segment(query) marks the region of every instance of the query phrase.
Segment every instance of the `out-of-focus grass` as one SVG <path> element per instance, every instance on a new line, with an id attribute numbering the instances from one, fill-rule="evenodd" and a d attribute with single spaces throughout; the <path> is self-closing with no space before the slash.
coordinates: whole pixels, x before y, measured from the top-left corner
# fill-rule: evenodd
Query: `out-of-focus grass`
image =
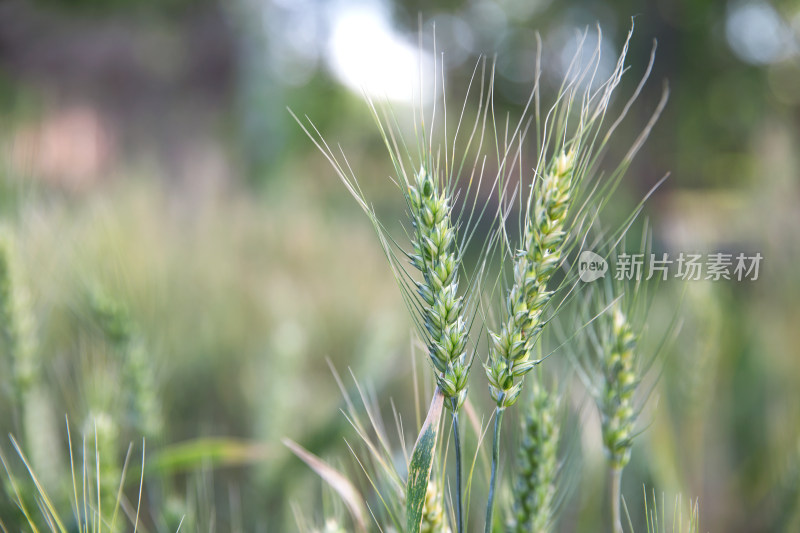
<path id="1" fill-rule="evenodd" d="M 252 196 L 237 190 L 220 191 L 206 198 L 188 201 L 151 178 L 121 178 L 77 197 L 28 187 L 5 214 L 20 245 L 20 257 L 34 305 L 45 382 L 52 392 L 53 409 L 81 421 L 91 381 L 117 379 L 115 372 L 105 373 L 102 361 L 108 357 L 86 308 L 91 290 L 98 286 L 128 307 L 150 350 L 166 421 L 164 435 L 147 449 L 157 455 L 159 446 L 204 436 L 237 437 L 256 440 L 266 446 L 266 455 L 249 470 L 235 470 L 237 481 L 261 485 L 261 493 L 251 498 L 261 501 L 273 492 L 270 513 L 281 509 L 297 475 L 275 479 L 287 454 L 278 442 L 281 436 L 310 437 L 317 454 L 343 442 L 337 436 L 346 423 L 336 412 L 340 397 L 325 360 L 364 376 L 388 375 L 398 360 L 397 351 L 406 347 L 409 328 L 402 302 L 369 228 L 350 216 L 338 216 L 328 205 L 327 187 L 297 174 L 279 189 Z M 10 416 L 3 420 L 3 429 L 12 431 Z"/>

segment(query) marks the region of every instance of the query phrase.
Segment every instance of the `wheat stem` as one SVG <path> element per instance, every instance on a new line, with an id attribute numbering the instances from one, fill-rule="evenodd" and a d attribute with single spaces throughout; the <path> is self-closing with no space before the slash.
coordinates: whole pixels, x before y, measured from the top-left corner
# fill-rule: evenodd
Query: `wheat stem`
<path id="1" fill-rule="evenodd" d="M 459 433 L 458 412 L 458 397 L 451 398 L 452 406 L 452 419 L 454 439 L 456 470 L 456 524 L 458 533 L 463 533 L 464 529 L 463 522 L 462 499 L 462 463 L 460 439 Z"/>
<path id="2" fill-rule="evenodd" d="M 611 469 L 610 480 L 612 526 L 614 533 L 623 533 L 620 508 L 621 500 L 621 487 L 622 467 L 615 467 Z"/>
<path id="3" fill-rule="evenodd" d="M 485 533 L 491 533 L 493 518 L 493 509 L 495 493 L 497 467 L 499 460 L 499 450 L 500 432 L 502 420 L 505 408 L 497 407 L 495 410 L 495 418 L 492 453 L 491 476 L 487 506 L 485 528 Z"/>

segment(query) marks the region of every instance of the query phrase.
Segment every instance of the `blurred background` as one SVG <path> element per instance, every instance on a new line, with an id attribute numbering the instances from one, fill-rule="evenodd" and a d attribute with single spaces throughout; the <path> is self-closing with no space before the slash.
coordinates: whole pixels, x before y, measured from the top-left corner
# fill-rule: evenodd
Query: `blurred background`
<path id="1" fill-rule="evenodd" d="M 575 32 L 603 28 L 601 74 L 609 75 L 633 20 L 635 25 L 618 109 L 635 87 L 648 61 L 654 38 L 659 43 L 651 80 L 609 147 L 611 161 L 624 155 L 659 100 L 664 79 L 671 88 L 669 104 L 621 186 L 608 216 L 624 217 L 665 173 L 672 175 L 646 205 L 657 251 L 763 254 L 758 281 L 667 283 L 659 297 L 660 321 L 679 305 L 684 325 L 645 413 L 623 488 L 635 524 L 642 524 L 642 486 L 671 498 L 699 499 L 702 531 L 800 531 L 800 120 L 800 4 L 793 0 L 632 1 L 454 0 L 440 2 L 376 0 L 43 0 L 35 2 L 0 1 L 0 214 L 31 339 L 26 373 L 5 358 L 1 365 L 0 433 L 14 433 L 54 494 L 69 478 L 65 413 L 75 440 L 83 432 L 101 441 L 100 413 L 110 418 L 108 461 L 121 465 L 130 441 L 141 456 L 141 434 L 149 434 L 147 455 L 160 485 L 148 489 L 146 525 L 154 531 L 172 531 L 185 513 L 185 528 L 257 531 L 295 531 L 292 504 L 322 524 L 323 484 L 279 442 L 286 435 L 345 469 L 358 469 L 344 441 L 356 438 L 340 410 L 343 401 L 327 362 L 373 388 L 382 407 L 413 405 L 409 346 L 413 325 L 368 221 L 286 108 L 309 117 L 329 142 L 340 143 L 378 210 L 393 221 L 402 217 L 403 202 L 388 177 L 393 172 L 363 95 L 390 102 L 399 115 L 411 115 L 413 97 L 442 89 L 418 75 L 419 40 L 425 64 L 433 63 L 433 26 L 453 117 L 459 111 L 478 56 L 496 57 L 495 107 L 519 115 L 534 83 L 537 32 L 541 35 L 544 94 L 557 88 L 576 49 Z M 564 531 L 596 531 L 604 510 L 601 472 L 586 452 L 584 472 L 565 505 Z M 12 531 L 20 514 L 3 494 L 0 517 Z M 119 383 L 131 383 L 134 399 L 119 398 Z M 478 371 L 474 395 L 486 390 Z M 0 448 L 13 457 L 10 440 Z"/>

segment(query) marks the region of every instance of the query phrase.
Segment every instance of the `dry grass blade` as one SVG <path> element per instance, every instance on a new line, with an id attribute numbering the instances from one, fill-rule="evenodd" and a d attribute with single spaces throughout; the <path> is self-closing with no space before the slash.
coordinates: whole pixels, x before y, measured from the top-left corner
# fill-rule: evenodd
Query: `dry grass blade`
<path id="1" fill-rule="evenodd" d="M 140 483 L 139 487 L 137 503 L 136 512 L 134 523 L 134 528 L 133 532 L 136 533 L 139 525 L 139 517 L 141 508 L 142 496 L 142 491 L 144 483 L 144 468 L 142 468 L 140 475 Z M 142 446 L 142 465 L 144 465 L 146 445 L 145 441 L 143 439 Z"/>
<path id="2" fill-rule="evenodd" d="M 288 438 L 282 438 L 283 444 L 320 476 L 323 480 L 331 486 L 342 499 L 351 515 L 357 531 L 367 533 L 366 520 L 367 512 L 363 504 L 363 499 L 357 489 L 345 476 L 318 457 Z"/>

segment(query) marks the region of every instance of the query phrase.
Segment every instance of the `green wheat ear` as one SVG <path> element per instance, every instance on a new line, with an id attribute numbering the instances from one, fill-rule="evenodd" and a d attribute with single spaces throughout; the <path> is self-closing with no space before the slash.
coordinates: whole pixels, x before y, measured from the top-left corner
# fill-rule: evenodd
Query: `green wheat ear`
<path id="1" fill-rule="evenodd" d="M 600 409 L 602 417 L 601 423 L 604 445 L 613 469 L 623 469 L 629 461 L 634 432 L 635 412 L 633 401 L 633 396 L 640 379 L 634 366 L 637 338 L 618 300 L 612 307 L 609 319 L 610 325 L 609 329 L 610 333 L 604 340 L 603 372 L 605 376 L 604 387 Z"/>
<path id="2" fill-rule="evenodd" d="M 609 276 L 594 282 L 583 303 L 584 309 L 582 319 L 586 325 L 586 335 L 581 336 L 581 344 L 575 351 L 575 368 L 595 402 L 600 415 L 603 448 L 608 459 L 610 483 L 612 527 L 616 533 L 622 532 L 621 511 L 621 480 L 623 471 L 630 459 L 633 442 L 636 435 L 637 418 L 649 394 L 641 385 L 655 363 L 661 358 L 679 330 L 676 313 L 672 323 L 666 326 L 654 352 L 645 351 L 641 342 L 647 331 L 647 320 L 653 300 L 651 291 L 658 286 L 658 281 L 647 282 L 638 277 L 630 283 Z M 646 256 L 651 248 L 649 232 L 645 227 L 640 248 Z M 616 248 L 606 255 L 613 255 Z"/>
<path id="3" fill-rule="evenodd" d="M 559 398 L 547 390 L 539 380 L 535 380 L 532 387 L 532 401 L 526 408 L 522 432 L 522 439 L 518 453 L 516 477 L 513 494 L 513 513 L 509 533 L 533 532 L 543 533 L 551 530 L 555 517 L 555 502 L 559 467 L 558 452 L 561 427 L 559 421 L 561 414 Z"/>
<path id="4" fill-rule="evenodd" d="M 422 521 L 420 529 L 420 533 L 449 533 L 452 531 L 447 524 L 445 517 L 445 512 L 443 502 L 443 495 L 439 483 L 432 479 L 430 481 L 426 492 L 422 515 Z"/>
<path id="5" fill-rule="evenodd" d="M 646 329 L 647 318 L 652 300 L 650 292 L 653 287 L 639 280 L 629 285 L 624 285 L 622 281 L 607 279 L 595 286 L 593 307 L 597 313 L 588 329 L 588 345 L 583 348 L 584 357 L 578 368 L 596 402 L 601 418 L 603 443 L 611 468 L 620 471 L 628 464 L 635 432 L 636 418 L 647 395 L 637 393 L 646 374 L 661 355 L 669 337 L 679 330 L 674 322 L 665 329 L 665 335 L 656 353 L 646 356 L 639 342 Z"/>
<path id="6" fill-rule="evenodd" d="M 547 321 L 545 314 L 557 287 L 548 290 L 548 285 L 572 248 L 585 238 L 619 184 L 622 177 L 647 137 L 666 103 L 668 92 L 665 87 L 661 100 L 647 123 L 625 156 L 603 181 L 600 165 L 609 141 L 649 77 L 654 60 L 655 46 L 646 70 L 627 105 L 610 126 L 606 124 L 610 101 L 626 70 L 625 61 L 632 33 L 631 28 L 613 71 L 607 80 L 593 88 L 595 66 L 599 62 L 602 37 L 598 30 L 596 48 L 585 63 L 580 56 L 587 34 L 580 38 L 577 52 L 566 74 L 556 100 L 544 118 L 540 117 L 538 103 L 540 98 L 538 83 L 534 88 L 532 96 L 537 102 L 535 113 L 538 163 L 529 193 L 523 186 L 525 176 L 520 175 L 518 191 L 521 242 L 516 249 L 507 243 L 506 253 L 513 258 L 513 278 L 506 292 L 499 329 L 490 330 L 489 356 L 485 365 L 491 396 L 500 410 L 513 405 L 520 393 L 524 376 L 539 362 L 530 360 L 530 353 Z M 624 234 L 631 219 L 635 218 L 641 208 L 641 203 L 619 231 Z M 501 203 L 511 203 L 501 187 Z M 562 286 L 574 277 L 574 271 L 570 269 Z M 504 219 L 501 230 L 505 236 Z"/>
<path id="7" fill-rule="evenodd" d="M 530 353 L 544 325 L 543 313 L 553 293 L 547 290 L 548 282 L 560 264 L 568 231 L 565 225 L 571 198 L 572 175 L 575 161 L 575 152 L 571 150 L 560 154 L 542 180 L 537 181 L 535 204 L 525 228 L 523 247 L 516 254 L 514 261 L 514 282 L 508 294 L 504 311 L 505 320 L 499 333 L 490 331 L 491 344 L 488 363 L 486 369 L 491 396 L 500 408 L 509 407 L 515 403 L 522 389 L 523 379 L 533 368 L 538 361 L 530 361 Z"/>
<path id="8" fill-rule="evenodd" d="M 648 78 L 653 64 L 654 54 L 638 86 L 619 116 L 608 127 L 604 124 L 612 94 L 619 85 L 626 68 L 625 60 L 632 33 L 631 28 L 611 76 L 594 88 L 596 68 L 600 58 L 601 36 L 598 30 L 596 50 L 588 58 L 581 56 L 587 33 L 579 37 L 578 50 L 569 67 L 555 102 L 543 120 L 539 113 L 539 90 L 537 82 L 532 97 L 536 102 L 535 111 L 538 158 L 534 181 L 528 193 L 523 184 L 525 176 L 519 175 L 520 246 L 512 250 L 506 231 L 504 219 L 500 224 L 506 247 L 502 258 L 513 257 L 513 279 L 506 292 L 499 330 L 490 330 L 489 354 L 485 366 L 490 394 L 496 405 L 492 463 L 484 533 L 490 533 L 493 526 L 493 507 L 499 459 L 500 426 L 504 411 L 515 403 L 522 390 L 524 378 L 540 360 L 531 360 L 531 352 L 546 324 L 571 297 L 578 293 L 575 268 L 569 268 L 560 285 L 548 291 L 548 284 L 572 248 L 585 239 L 647 136 L 666 102 L 666 88 L 651 118 L 625 156 L 604 180 L 599 163 L 606 151 L 606 145 Z M 563 297 L 551 314 L 547 308 L 555 292 L 574 283 L 572 289 L 563 292 Z M 509 201 L 501 187 L 501 203 L 510 206 L 513 200 Z M 637 216 L 640 205 L 628 221 Z M 628 227 L 623 226 L 620 231 L 623 235 Z"/>
<path id="9" fill-rule="evenodd" d="M 627 294 L 619 284 L 609 281 L 604 284 L 605 295 L 599 298 L 597 305 L 606 305 L 594 323 L 595 329 L 592 338 L 594 353 L 592 368 L 587 371 L 594 376 L 590 389 L 600 413 L 603 446 L 609 461 L 612 526 L 616 533 L 622 533 L 621 510 L 621 483 L 622 473 L 630 458 L 637 412 L 634 403 L 634 395 L 646 369 L 637 346 L 638 328 L 634 329 L 631 319 L 645 320 L 646 312 L 633 304 L 640 301 L 639 284 L 629 287 Z"/>
<path id="10" fill-rule="evenodd" d="M 451 221 L 451 201 L 432 176 L 423 167 L 416 175 L 415 185 L 408 185 L 406 195 L 414 232 L 412 239 L 413 253 L 411 257 L 411 264 L 422 273 L 423 281 L 417 283 L 418 293 L 424 302 L 424 326 L 429 335 L 428 348 L 429 357 L 436 371 L 436 380 L 445 397 L 452 401 L 444 403 L 457 411 L 466 398 L 469 365 L 466 352 L 467 342 L 467 327 L 463 312 L 463 300 L 458 291 L 458 266 L 460 262 L 456 251 L 456 233 Z"/>
<path id="11" fill-rule="evenodd" d="M 36 356 L 34 320 L 29 293 L 21 279 L 21 269 L 18 263 L 16 244 L 10 232 L 3 229 L 0 233 L 0 335 L 2 343 L 2 351 L 11 367 L 11 386 L 18 409 L 23 410 L 27 393 L 37 380 L 39 372 L 39 362 Z"/>
<path id="12" fill-rule="evenodd" d="M 117 455 L 120 448 L 120 429 L 112 414 L 99 409 L 90 411 L 85 420 L 82 429 L 83 436 L 87 445 L 86 453 L 90 456 L 96 456 L 96 480 L 98 493 L 96 495 L 98 512 L 103 520 L 110 520 L 112 514 L 110 510 L 114 508 L 119 487 L 123 479 L 123 473 Z"/>
<path id="13" fill-rule="evenodd" d="M 123 389 L 126 393 L 127 413 L 134 422 L 134 431 L 148 439 L 158 437 L 163 431 L 163 418 L 154 365 L 143 337 L 126 307 L 96 287 L 90 295 L 89 305 L 92 315 L 106 338 L 121 358 L 121 373 Z"/>
<path id="14" fill-rule="evenodd" d="M 369 107 L 387 151 L 392 169 L 392 180 L 398 187 L 406 204 L 408 219 L 399 235 L 393 234 L 379 217 L 361 188 L 359 180 L 341 148 L 332 149 L 309 119 L 302 120 L 292 115 L 330 163 L 341 181 L 371 222 L 419 335 L 425 342 L 437 384 L 446 396 L 448 409 L 461 407 L 466 397 L 468 376 L 472 360 L 468 338 L 479 309 L 481 291 L 490 258 L 501 237 L 496 228 L 486 234 L 477 230 L 480 225 L 500 216 L 500 206 L 485 201 L 486 195 L 497 196 L 502 177 L 511 163 L 514 145 L 525 134 L 522 121 L 513 133 L 492 131 L 487 125 L 490 119 L 492 82 L 486 71 L 486 60 L 480 60 L 467 87 L 464 106 L 477 95 L 479 99 L 472 124 L 462 124 L 464 113 L 460 117 L 454 135 L 448 136 L 447 107 L 438 102 L 429 109 L 414 109 L 414 138 L 408 138 L 390 105 L 368 101 Z M 487 146 L 496 148 L 496 174 L 489 174 Z M 464 264 L 469 249 L 471 257 L 477 257 L 474 266 Z"/>
<path id="15" fill-rule="evenodd" d="M 57 418 L 51 390 L 43 380 L 41 369 L 42 363 L 37 341 L 35 315 L 16 240 L 10 228 L 1 228 L 0 233 L 0 368 L 8 368 L 8 374 L 1 376 L 0 380 L 8 380 L 1 389 L 7 387 L 11 391 L 15 431 L 19 437 L 32 465 L 40 471 L 42 479 L 47 482 L 55 481 L 64 472 L 57 431 Z"/>

